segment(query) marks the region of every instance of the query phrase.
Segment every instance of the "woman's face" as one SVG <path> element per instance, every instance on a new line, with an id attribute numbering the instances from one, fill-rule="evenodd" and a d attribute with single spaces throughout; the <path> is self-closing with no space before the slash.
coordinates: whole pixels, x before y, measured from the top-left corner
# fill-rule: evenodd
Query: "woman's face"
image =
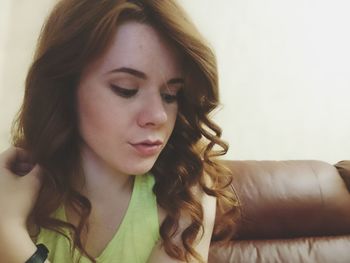
<path id="1" fill-rule="evenodd" d="M 150 170 L 167 142 L 173 130 L 178 111 L 177 98 L 177 93 L 184 83 L 180 54 L 154 29 L 148 25 L 135 22 L 126 22 L 119 26 L 111 44 L 106 52 L 83 71 L 77 91 L 78 114 L 80 134 L 84 142 L 81 149 L 83 154 L 83 161 L 92 162 L 123 175 L 142 174 Z"/>

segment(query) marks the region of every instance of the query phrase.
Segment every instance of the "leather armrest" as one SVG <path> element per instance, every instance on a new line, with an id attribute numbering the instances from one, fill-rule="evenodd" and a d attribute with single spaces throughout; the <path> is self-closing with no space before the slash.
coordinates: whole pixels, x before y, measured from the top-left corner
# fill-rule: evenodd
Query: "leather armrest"
<path id="1" fill-rule="evenodd" d="M 335 165 L 339 173 L 345 182 L 348 190 L 349 190 L 350 193 L 350 161 L 341 161 L 336 164 Z"/>

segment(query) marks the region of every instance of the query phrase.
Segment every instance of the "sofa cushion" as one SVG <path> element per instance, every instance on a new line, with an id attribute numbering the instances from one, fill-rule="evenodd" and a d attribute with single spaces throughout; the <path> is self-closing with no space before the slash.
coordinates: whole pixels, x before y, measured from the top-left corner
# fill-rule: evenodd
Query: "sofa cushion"
<path id="1" fill-rule="evenodd" d="M 306 238 L 266 240 L 233 241 L 221 246 L 215 245 L 211 246 L 210 250 L 208 263 L 294 263 L 298 262 L 309 263 L 346 263 L 350 262 L 350 255 L 349 251 L 350 245 L 350 236 L 331 236 L 333 237 Z"/>

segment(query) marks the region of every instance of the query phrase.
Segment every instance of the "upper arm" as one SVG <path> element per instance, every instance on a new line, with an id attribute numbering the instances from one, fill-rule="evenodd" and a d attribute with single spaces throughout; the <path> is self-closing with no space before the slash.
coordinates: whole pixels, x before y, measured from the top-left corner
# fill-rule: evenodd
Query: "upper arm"
<path id="1" fill-rule="evenodd" d="M 207 262 L 209 252 L 209 248 L 213 230 L 214 226 L 216 210 L 216 197 L 208 195 L 201 190 L 196 189 L 195 191 L 199 197 L 201 203 L 203 208 L 203 226 L 204 232 L 202 237 L 202 231 L 199 231 L 197 238 L 193 244 L 194 250 Z M 172 258 L 165 252 L 164 248 L 159 241 L 154 248 L 148 261 L 148 263 L 172 263 L 179 262 L 181 261 Z M 175 241 L 178 245 L 182 246 L 180 235 L 189 222 L 187 218 L 180 218 L 179 227 L 179 234 L 175 237 Z M 198 262 L 193 259 L 190 263 Z"/>

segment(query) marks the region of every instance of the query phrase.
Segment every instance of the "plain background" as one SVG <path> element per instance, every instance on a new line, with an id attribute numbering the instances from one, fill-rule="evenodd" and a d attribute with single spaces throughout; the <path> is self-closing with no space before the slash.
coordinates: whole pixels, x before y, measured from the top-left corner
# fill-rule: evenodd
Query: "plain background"
<path id="1" fill-rule="evenodd" d="M 229 154 L 224 158 L 237 159 L 272 160 L 297 159 L 316 159 L 333 163 L 350 157 L 350 2 L 346 0 L 182 0 L 180 1 L 215 51 L 218 59 L 222 106 L 213 117 L 223 129 L 223 137 L 230 145 Z M 8 147 L 10 139 L 10 126 L 22 100 L 25 76 L 29 66 L 40 29 L 45 18 L 56 1 L 50 0 L 25 0 L 0 0 L 0 151 Z"/>

